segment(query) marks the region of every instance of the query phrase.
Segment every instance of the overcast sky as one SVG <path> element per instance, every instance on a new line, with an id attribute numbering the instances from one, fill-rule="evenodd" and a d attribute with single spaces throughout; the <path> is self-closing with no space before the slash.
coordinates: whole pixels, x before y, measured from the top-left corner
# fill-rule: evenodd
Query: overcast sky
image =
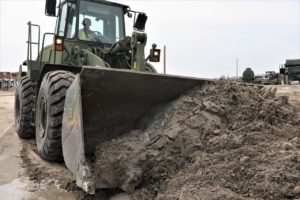
<path id="1" fill-rule="evenodd" d="M 163 1 L 127 0 L 114 0 L 118 2 L 129 5 L 132 9 L 146 12 L 148 16 L 146 31 L 148 35 L 148 42 L 146 55 L 154 42 L 162 49 L 165 44 L 167 48 L 167 73 L 203 77 L 219 77 L 223 75 L 236 76 L 236 59 L 239 59 L 239 75 L 247 67 L 251 67 L 257 75 L 269 70 L 278 71 L 279 64 L 283 64 L 286 59 L 300 58 L 300 0 L 264 0 L 254 1 L 239 0 L 207 1 L 203 0 L 185 1 L 177 1 L 167 0 Z M 42 32 L 54 32 L 55 18 L 44 16 L 44 0 L 29 1 L 25 0 L 0 0 L 0 71 L 16 71 L 20 63 L 26 59 L 27 21 L 41 25 Z M 132 29 L 131 22 L 127 27 L 127 35 L 131 35 Z M 158 71 L 162 72 L 162 62 L 155 65 Z"/>

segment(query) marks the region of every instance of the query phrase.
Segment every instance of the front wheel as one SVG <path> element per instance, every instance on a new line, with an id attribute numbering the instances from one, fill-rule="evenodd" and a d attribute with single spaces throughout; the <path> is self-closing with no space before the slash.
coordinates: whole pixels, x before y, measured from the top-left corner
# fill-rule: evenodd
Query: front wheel
<path id="1" fill-rule="evenodd" d="M 55 71 L 53 72 L 48 72 L 44 77 L 41 84 L 37 100 L 36 109 L 36 136 L 37 146 L 38 152 L 43 159 L 51 161 L 63 161 L 62 150 L 62 143 L 61 141 L 62 123 L 66 91 L 72 83 L 74 79 L 74 74 L 70 72 L 64 71 Z"/>

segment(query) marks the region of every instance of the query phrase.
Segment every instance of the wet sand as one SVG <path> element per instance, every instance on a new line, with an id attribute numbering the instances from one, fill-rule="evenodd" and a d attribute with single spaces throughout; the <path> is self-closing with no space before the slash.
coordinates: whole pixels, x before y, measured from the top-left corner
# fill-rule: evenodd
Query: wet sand
<path id="1" fill-rule="evenodd" d="M 54 180 L 50 185 L 48 179 L 56 179 L 53 177 L 49 177 L 39 183 L 31 180 L 28 175 L 28 171 L 25 167 L 20 153 L 24 146 L 28 145 L 28 141 L 23 141 L 19 139 L 14 129 L 14 92 L 10 91 L 6 92 L 0 91 L 0 200 L 18 200 L 22 199 L 26 200 L 43 199 L 67 200 L 75 199 L 75 197 L 72 193 L 59 189 L 59 186 L 55 184 Z M 42 161 L 38 161 L 39 157 L 32 156 L 40 163 L 44 162 L 44 165 L 50 165 L 49 163 Z M 34 156 L 34 151 L 30 153 Z"/>

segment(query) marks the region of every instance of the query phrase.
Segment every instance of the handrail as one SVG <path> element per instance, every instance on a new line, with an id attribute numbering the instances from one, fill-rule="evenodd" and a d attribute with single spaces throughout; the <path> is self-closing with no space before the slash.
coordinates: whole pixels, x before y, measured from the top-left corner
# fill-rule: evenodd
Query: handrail
<path id="1" fill-rule="evenodd" d="M 36 24 L 32 24 L 30 20 L 27 24 L 28 26 L 28 38 L 27 45 L 28 43 L 27 48 L 27 61 L 32 60 L 32 45 L 37 45 L 38 51 L 39 53 L 40 49 L 40 26 Z M 32 27 L 37 27 L 38 33 L 38 41 L 36 42 L 32 42 Z"/>

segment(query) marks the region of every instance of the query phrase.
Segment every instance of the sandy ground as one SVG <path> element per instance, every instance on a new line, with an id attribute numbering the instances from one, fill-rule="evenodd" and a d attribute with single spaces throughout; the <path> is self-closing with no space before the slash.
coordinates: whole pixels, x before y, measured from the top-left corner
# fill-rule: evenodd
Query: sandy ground
<path id="1" fill-rule="evenodd" d="M 287 85 L 269 86 L 265 86 L 268 87 L 276 87 L 277 89 L 277 96 L 281 95 L 285 95 L 289 97 L 289 102 L 293 104 L 293 105 L 297 107 L 298 114 L 300 114 L 300 86 L 299 84 L 297 85 Z"/>
<path id="2" fill-rule="evenodd" d="M 25 165 L 29 163 L 24 163 L 21 157 L 21 152 L 24 152 L 29 147 L 29 143 L 35 141 L 23 141 L 19 139 L 14 129 L 14 115 L 13 111 L 14 103 L 14 92 L 6 92 L 0 91 L 0 200 L 18 200 L 22 199 L 27 200 L 43 199 L 70 200 L 76 198 L 73 194 L 60 189 L 59 188 L 54 180 L 51 181 L 52 177 L 39 183 L 30 180 L 29 173 L 32 173 L 27 170 Z M 40 166 L 49 166 L 50 164 L 43 161 L 30 149 L 25 156 L 29 157 L 32 162 L 38 162 Z M 67 171 L 64 166 L 58 166 L 53 169 L 54 171 L 58 169 Z"/>
<path id="3" fill-rule="evenodd" d="M 72 176 L 63 164 L 51 164 L 40 159 L 38 155 L 35 152 L 35 140 L 24 141 L 20 140 L 14 130 L 14 115 L 13 111 L 14 101 L 14 92 L 4 92 L 0 91 L 0 200 L 9 199 L 15 200 L 24 199 L 53 199 L 57 200 L 62 199 L 66 200 L 71 199 L 76 199 L 84 197 L 90 199 L 74 188 L 74 182 L 72 182 Z M 293 85 L 289 86 L 276 86 L 277 90 L 277 96 L 281 96 L 284 95 L 289 96 L 289 101 L 296 106 L 299 114 L 300 108 L 300 85 Z M 99 199 L 125 200 L 129 199 L 127 195 L 118 191 L 116 196 L 112 197 L 114 195 L 106 195 L 103 191 L 104 198 L 100 197 L 103 192 L 98 192 Z M 68 181 L 62 181 L 62 179 L 66 179 Z M 44 177 L 48 177 L 45 179 L 41 179 Z M 268 87 L 275 87 L 273 86 L 265 86 Z"/>

